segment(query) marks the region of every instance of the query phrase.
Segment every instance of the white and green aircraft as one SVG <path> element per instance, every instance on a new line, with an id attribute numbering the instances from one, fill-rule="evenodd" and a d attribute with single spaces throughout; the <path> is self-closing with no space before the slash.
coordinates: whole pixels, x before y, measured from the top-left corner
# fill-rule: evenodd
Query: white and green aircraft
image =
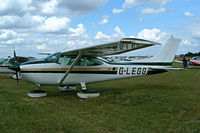
<path id="1" fill-rule="evenodd" d="M 86 83 L 91 83 L 112 80 L 126 78 L 134 77 L 153 74 L 162 73 L 175 68 L 171 68 L 172 63 L 180 42 L 180 39 L 175 38 L 171 37 L 158 55 L 148 59 L 130 61 L 126 62 L 115 63 L 109 62 L 101 58 L 103 56 L 114 55 L 123 53 L 147 47 L 154 45 L 159 45 L 159 43 L 154 42 L 146 40 L 134 38 L 124 38 L 119 41 L 100 45 L 85 48 L 66 51 L 55 53 L 49 56 L 43 60 L 38 61 L 26 62 L 14 67 L 9 68 L 20 72 L 23 80 L 34 84 L 38 87 L 46 85 L 52 85 L 57 86 L 62 89 L 70 89 L 70 87 L 80 84 L 85 93 L 89 92 L 86 88 Z M 33 91 L 36 93 L 37 91 Z"/>
<path id="2" fill-rule="evenodd" d="M 13 66 L 13 64 L 14 66 L 16 62 L 19 63 L 30 61 L 30 58 L 26 57 L 19 57 L 21 56 L 17 57 L 14 59 L 15 58 L 4 59 L 0 60 L 0 74 L 9 74 L 9 77 L 16 79 L 18 78 L 16 77 L 17 75 L 19 79 L 20 77 L 19 72 L 16 76 L 16 71 L 14 71 L 10 69 L 9 68 Z"/>

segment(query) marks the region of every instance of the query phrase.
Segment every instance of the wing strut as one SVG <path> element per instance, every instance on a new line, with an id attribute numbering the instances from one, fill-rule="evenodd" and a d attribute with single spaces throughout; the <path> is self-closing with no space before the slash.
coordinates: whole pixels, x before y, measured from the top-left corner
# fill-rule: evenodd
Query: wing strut
<path id="1" fill-rule="evenodd" d="M 62 80 L 61 78 L 58 82 L 59 84 L 63 84 L 63 82 L 66 78 L 74 66 L 78 61 L 80 58 L 82 54 L 82 53 L 80 50 L 79 53 L 75 60 L 74 61 L 68 69 L 65 74 L 62 78 Z"/>

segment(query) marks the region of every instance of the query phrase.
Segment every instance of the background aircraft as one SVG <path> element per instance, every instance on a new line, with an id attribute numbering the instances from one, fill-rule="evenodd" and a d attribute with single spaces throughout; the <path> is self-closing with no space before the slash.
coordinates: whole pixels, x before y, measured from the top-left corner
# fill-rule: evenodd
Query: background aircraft
<path id="1" fill-rule="evenodd" d="M 11 77 L 15 79 L 16 79 L 16 73 L 15 75 L 16 71 L 14 71 L 8 68 L 13 66 L 17 64 L 15 63 L 20 63 L 18 64 L 25 62 L 33 60 L 35 58 L 26 57 L 22 57 L 18 56 L 18 58 L 17 56 L 15 60 L 15 57 L 8 59 L 4 59 L 0 60 L 0 74 L 9 74 L 10 76 Z M 19 74 L 18 75 L 20 78 Z"/>
<path id="2" fill-rule="evenodd" d="M 190 61 L 190 64 L 195 65 L 200 65 L 200 56 L 195 56 L 197 57 L 194 57 L 188 61 Z"/>

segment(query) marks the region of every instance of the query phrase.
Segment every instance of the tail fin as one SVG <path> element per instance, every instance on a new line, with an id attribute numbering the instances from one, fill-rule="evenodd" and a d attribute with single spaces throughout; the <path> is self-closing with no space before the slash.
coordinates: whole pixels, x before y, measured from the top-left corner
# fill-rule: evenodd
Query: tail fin
<path id="1" fill-rule="evenodd" d="M 174 58 L 176 53 L 181 40 L 177 38 L 171 37 L 167 42 L 160 52 L 160 53 L 153 57 L 146 60 L 146 61 L 157 62 L 172 62 Z"/>

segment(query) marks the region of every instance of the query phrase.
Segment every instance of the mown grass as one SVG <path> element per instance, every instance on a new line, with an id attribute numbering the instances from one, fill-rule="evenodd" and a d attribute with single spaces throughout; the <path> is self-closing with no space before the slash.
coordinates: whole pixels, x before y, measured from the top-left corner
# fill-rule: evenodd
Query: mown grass
<path id="1" fill-rule="evenodd" d="M 47 133 L 80 132 L 86 133 L 91 132 L 161 132 L 170 132 L 193 133 L 200 132 L 200 69 L 194 69 L 183 71 L 171 71 L 166 73 L 141 77 L 110 81 L 90 84 L 86 87 L 89 89 L 99 89 L 101 93 L 99 98 L 79 99 L 76 95 L 76 91 L 72 92 L 62 93 L 55 87 L 44 87 L 43 89 L 48 91 L 48 96 L 43 98 L 35 99 L 27 97 L 27 92 L 34 88 L 32 84 L 21 81 L 19 87 L 16 86 L 16 81 L 12 79 L 9 79 L 7 75 L 0 75 L 0 132 L 5 133 L 19 132 L 32 133 L 36 132 L 40 133 L 49 132 Z"/>

